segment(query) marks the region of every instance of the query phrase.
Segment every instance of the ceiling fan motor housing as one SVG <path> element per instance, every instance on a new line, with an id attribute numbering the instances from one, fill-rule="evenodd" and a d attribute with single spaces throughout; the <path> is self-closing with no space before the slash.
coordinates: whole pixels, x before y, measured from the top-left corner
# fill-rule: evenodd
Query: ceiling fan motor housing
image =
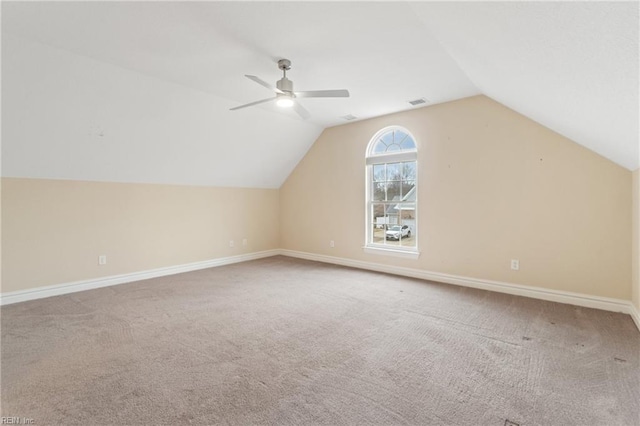
<path id="1" fill-rule="evenodd" d="M 279 90 L 286 92 L 293 92 L 293 82 L 284 76 L 283 78 L 277 81 L 276 85 Z"/>

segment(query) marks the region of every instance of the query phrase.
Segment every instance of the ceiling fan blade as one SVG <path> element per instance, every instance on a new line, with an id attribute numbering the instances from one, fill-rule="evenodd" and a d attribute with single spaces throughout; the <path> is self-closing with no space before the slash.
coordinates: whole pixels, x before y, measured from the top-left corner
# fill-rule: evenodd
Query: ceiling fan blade
<path id="1" fill-rule="evenodd" d="M 310 116 L 309 112 L 301 105 L 297 102 L 294 102 L 293 107 L 295 111 L 301 118 L 305 120 L 309 118 Z"/>
<path id="2" fill-rule="evenodd" d="M 250 75 L 246 75 L 244 76 L 255 82 L 275 92 L 280 94 L 284 94 L 284 92 L 268 83 L 256 76 Z"/>
<path id="3" fill-rule="evenodd" d="M 273 98 L 269 98 L 261 100 L 246 104 L 236 107 L 229 109 L 232 110 L 236 110 L 259 104 L 274 100 L 277 98 L 275 97 L 271 97 Z"/>
<path id="4" fill-rule="evenodd" d="M 349 97 L 350 95 L 348 90 L 341 89 L 343 90 L 331 90 L 309 91 L 295 92 L 296 97 L 305 98 L 310 98 L 333 97 Z"/>

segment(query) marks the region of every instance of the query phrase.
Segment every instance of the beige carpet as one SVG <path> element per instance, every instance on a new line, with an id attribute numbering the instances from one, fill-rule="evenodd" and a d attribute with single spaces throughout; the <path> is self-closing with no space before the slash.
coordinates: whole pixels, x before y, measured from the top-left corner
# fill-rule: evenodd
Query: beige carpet
<path id="1" fill-rule="evenodd" d="M 630 316 L 281 257 L 272 258 L 2 307 L 1 415 L 31 418 L 36 425 L 171 424 L 426 425 L 640 425 L 640 335 Z"/>

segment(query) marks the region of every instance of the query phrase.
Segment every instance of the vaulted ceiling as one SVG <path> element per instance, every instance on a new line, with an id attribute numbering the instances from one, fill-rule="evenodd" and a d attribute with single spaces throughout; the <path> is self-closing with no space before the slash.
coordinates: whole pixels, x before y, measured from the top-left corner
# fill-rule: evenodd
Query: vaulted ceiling
<path id="1" fill-rule="evenodd" d="M 431 105 L 482 93 L 631 170 L 640 167 L 638 115 L 638 3 L 456 2 L 317 2 L 2 2 L 3 175 L 101 180 L 237 186 L 278 187 L 325 127 L 346 123 L 343 116 L 352 115 L 362 119 L 412 108 L 408 101 L 425 97 Z M 275 63 L 282 57 L 294 62 L 288 75 L 297 90 L 349 89 L 350 99 L 305 99 L 301 101 L 312 117 L 306 121 L 270 103 L 232 112 L 228 108 L 270 96 L 269 91 L 242 76 L 252 73 L 273 84 L 282 76 Z"/>

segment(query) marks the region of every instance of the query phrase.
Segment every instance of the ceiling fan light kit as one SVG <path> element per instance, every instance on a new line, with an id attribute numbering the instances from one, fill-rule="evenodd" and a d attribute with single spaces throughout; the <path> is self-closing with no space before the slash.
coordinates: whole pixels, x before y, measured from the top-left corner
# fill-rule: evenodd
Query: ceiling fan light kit
<path id="1" fill-rule="evenodd" d="M 277 105 L 281 107 L 293 107 L 300 117 L 305 119 L 310 116 L 308 112 L 300 103 L 295 101 L 296 98 L 320 98 L 343 97 L 349 97 L 349 91 L 344 89 L 336 90 L 304 91 L 296 93 L 293 89 L 293 82 L 286 77 L 286 73 L 291 67 L 291 61 L 287 59 L 280 59 L 278 62 L 278 68 L 283 71 L 283 77 L 277 81 L 275 87 L 266 82 L 258 77 L 250 75 L 244 75 L 249 79 L 275 92 L 275 97 L 253 102 L 230 109 L 235 110 L 275 100 Z"/>
<path id="2" fill-rule="evenodd" d="M 278 94 L 276 98 L 277 98 L 276 103 L 279 107 L 289 107 L 293 106 L 294 102 L 293 98 L 291 96 L 284 94 Z"/>

